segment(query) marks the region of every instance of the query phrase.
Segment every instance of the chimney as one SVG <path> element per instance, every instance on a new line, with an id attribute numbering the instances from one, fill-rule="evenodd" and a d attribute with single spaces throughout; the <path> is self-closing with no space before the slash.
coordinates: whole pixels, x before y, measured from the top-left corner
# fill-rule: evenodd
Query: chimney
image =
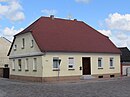
<path id="1" fill-rule="evenodd" d="M 50 17 L 53 21 L 54 19 L 54 15 L 50 15 Z"/>
<path id="2" fill-rule="evenodd" d="M 74 19 L 74 21 L 77 21 L 77 19 Z"/>

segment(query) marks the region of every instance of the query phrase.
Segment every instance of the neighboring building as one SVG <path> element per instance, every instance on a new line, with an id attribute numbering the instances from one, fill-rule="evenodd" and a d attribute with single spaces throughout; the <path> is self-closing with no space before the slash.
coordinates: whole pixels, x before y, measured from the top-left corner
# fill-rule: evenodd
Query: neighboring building
<path id="1" fill-rule="evenodd" d="M 75 79 L 79 79 L 84 75 L 90 75 L 96 77 L 109 77 L 120 76 L 120 50 L 110 41 L 108 37 L 103 35 L 88 25 L 81 21 L 77 21 L 76 19 L 72 20 L 68 20 L 56 18 L 52 15 L 49 17 L 42 17 L 40 18 L 24 30 L 16 35 L 15 34 L 14 39 L 12 45 L 8 54 L 11 62 L 11 68 L 10 73 L 11 71 L 10 77 L 16 79 L 26 80 L 41 81 L 63 80 Z"/>
<path id="2" fill-rule="evenodd" d="M 9 64 L 9 56 L 6 55 L 8 54 L 11 44 L 11 42 L 5 38 L 4 37 L 0 37 L 0 76 L 1 78 L 3 74 L 3 70 L 4 66 Z"/>
<path id="3" fill-rule="evenodd" d="M 118 49 L 122 50 L 121 51 L 121 74 L 123 75 L 127 75 L 128 74 L 128 70 L 126 69 L 130 68 L 130 52 L 128 48 L 127 47 L 123 47 Z"/>

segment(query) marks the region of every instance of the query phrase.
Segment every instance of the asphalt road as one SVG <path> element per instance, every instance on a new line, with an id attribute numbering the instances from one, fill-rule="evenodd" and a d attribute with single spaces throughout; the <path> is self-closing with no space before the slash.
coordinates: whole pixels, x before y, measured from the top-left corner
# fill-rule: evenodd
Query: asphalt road
<path id="1" fill-rule="evenodd" d="M 37 83 L 25 82 L 12 80 L 8 79 L 4 79 L 0 78 L 0 97 L 130 97 L 130 79 L 129 77 L 125 77 L 123 78 L 119 78 L 107 79 L 103 79 L 85 80 L 77 81 L 67 82 L 63 82 L 45 83 Z"/>

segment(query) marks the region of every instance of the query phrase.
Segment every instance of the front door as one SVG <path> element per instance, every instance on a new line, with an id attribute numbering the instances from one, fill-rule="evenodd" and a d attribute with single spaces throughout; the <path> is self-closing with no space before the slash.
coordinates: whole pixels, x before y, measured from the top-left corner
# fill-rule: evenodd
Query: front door
<path id="1" fill-rule="evenodd" d="M 90 63 L 91 65 L 90 61 L 90 57 L 83 57 L 82 59 L 83 71 L 83 75 L 90 75 L 91 73 L 91 67 Z"/>

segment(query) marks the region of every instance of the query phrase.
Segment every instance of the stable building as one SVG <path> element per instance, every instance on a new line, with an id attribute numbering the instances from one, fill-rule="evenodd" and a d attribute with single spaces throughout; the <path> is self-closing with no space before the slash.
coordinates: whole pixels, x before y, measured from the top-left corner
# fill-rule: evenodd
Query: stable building
<path id="1" fill-rule="evenodd" d="M 89 76 L 90 77 L 91 76 L 96 78 L 109 77 L 115 77 L 120 76 L 120 55 L 121 53 L 119 49 L 112 43 L 108 37 L 100 33 L 99 32 L 82 21 L 79 21 L 75 19 L 71 20 L 56 18 L 52 15 L 49 17 L 41 17 L 25 29 L 19 33 L 14 36 L 14 39 L 12 45 L 8 54 L 9 56 L 11 69 L 10 72 L 10 78 L 15 79 L 25 80 L 36 81 L 45 82 L 43 81 L 65 80 L 74 80 L 82 78 L 84 79 Z"/>

